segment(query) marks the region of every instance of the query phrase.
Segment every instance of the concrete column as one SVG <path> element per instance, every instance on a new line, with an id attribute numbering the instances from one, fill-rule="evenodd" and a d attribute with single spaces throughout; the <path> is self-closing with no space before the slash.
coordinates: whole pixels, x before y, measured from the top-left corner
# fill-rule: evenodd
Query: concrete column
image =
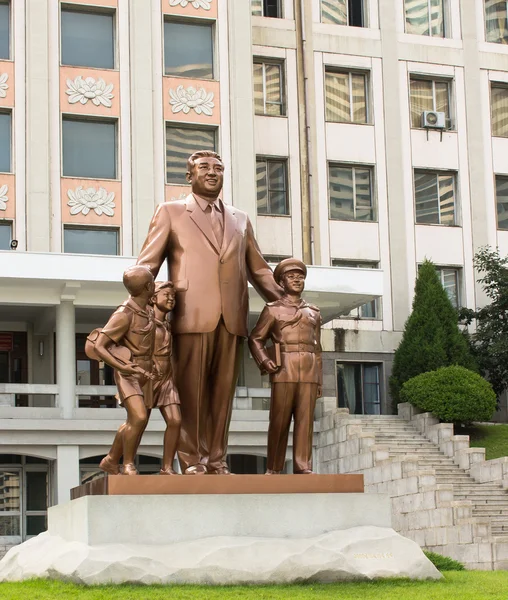
<path id="1" fill-rule="evenodd" d="M 59 396 L 58 405 L 62 409 L 63 418 L 72 418 L 76 402 L 76 367 L 75 344 L 75 310 L 73 302 L 69 300 L 62 300 L 60 304 L 56 307 L 56 363 L 57 383 L 59 387 Z"/>
<path id="2" fill-rule="evenodd" d="M 57 453 L 56 468 L 57 490 L 56 504 L 61 504 L 70 500 L 70 492 L 71 488 L 79 486 L 81 482 L 79 470 L 79 446 L 57 446 Z"/>
<path id="3" fill-rule="evenodd" d="M 254 138 L 253 95 L 253 81 L 252 68 L 245 67 L 252 64 L 251 0 L 228 0 L 229 25 L 229 56 L 235 59 L 229 61 L 230 89 L 231 160 L 232 182 L 232 198 L 224 198 L 227 203 L 231 202 L 236 206 L 248 213 L 255 228 L 256 217 L 255 142 Z"/>
<path id="4" fill-rule="evenodd" d="M 26 174 L 26 227 L 27 235 L 26 246 L 28 251 L 50 251 L 51 217 L 50 194 L 50 161 L 49 148 L 50 130 L 49 115 L 50 111 L 49 102 L 49 15 L 50 5 L 47 0 L 30 0 L 26 5 Z"/>

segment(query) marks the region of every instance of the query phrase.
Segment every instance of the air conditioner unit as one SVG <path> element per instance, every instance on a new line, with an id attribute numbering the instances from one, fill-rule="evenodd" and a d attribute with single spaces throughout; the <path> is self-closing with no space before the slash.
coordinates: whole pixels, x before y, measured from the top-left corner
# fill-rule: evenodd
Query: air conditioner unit
<path id="1" fill-rule="evenodd" d="M 430 111 L 424 111 L 422 114 L 422 127 L 428 129 L 446 129 L 446 116 L 444 112 Z"/>

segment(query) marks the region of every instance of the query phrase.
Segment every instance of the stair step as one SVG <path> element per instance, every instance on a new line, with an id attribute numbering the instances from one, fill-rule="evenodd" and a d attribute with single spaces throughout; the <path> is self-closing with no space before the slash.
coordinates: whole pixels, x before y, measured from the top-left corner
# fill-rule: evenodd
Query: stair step
<path id="1" fill-rule="evenodd" d="M 497 505 L 483 506 L 485 507 L 475 505 L 473 508 L 473 514 L 476 515 L 504 516 L 508 517 L 508 506 L 495 506 Z"/>

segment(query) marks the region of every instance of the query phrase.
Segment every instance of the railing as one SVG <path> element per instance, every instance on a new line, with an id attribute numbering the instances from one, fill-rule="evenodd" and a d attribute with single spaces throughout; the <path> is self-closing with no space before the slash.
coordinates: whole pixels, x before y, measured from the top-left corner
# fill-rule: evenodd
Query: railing
<path id="1" fill-rule="evenodd" d="M 59 386 L 55 384 L 0 384 L 0 406 L 16 407 L 16 398 L 24 397 L 29 407 L 58 407 Z M 233 404 L 233 410 L 269 410 L 270 388 L 257 388 L 237 387 Z M 112 400 L 117 393 L 116 385 L 76 385 L 76 407 L 83 406 L 88 400 L 93 399 L 95 404 L 101 404 L 100 398 Z M 110 407 L 116 407 L 116 401 L 110 400 L 105 406 Z"/>

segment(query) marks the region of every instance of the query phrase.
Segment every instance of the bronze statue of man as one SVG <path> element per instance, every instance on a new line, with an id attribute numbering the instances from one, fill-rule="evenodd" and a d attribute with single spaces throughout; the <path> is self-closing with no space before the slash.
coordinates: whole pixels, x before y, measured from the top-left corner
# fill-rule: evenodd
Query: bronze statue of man
<path id="1" fill-rule="evenodd" d="M 322 379 L 322 365 L 320 335 L 321 316 L 318 308 L 304 301 L 301 297 L 307 272 L 305 264 L 297 259 L 290 258 L 282 261 L 277 265 L 274 275 L 276 281 L 281 283 L 285 293 L 282 298 L 265 306 L 249 339 L 250 351 L 261 370 L 270 374 L 271 386 L 271 400 L 269 422 L 267 456 L 267 474 L 279 474 L 284 467 L 291 418 L 294 417 L 293 448 L 293 469 L 295 474 L 312 474 L 312 446 L 314 411 L 317 398 L 321 395 Z M 272 347 L 265 347 L 268 340 L 272 341 Z"/>
<path id="2" fill-rule="evenodd" d="M 192 192 L 186 199 L 159 204 L 150 225 L 148 235 L 138 259 L 138 264 L 147 266 L 156 277 L 165 259 L 168 265 L 168 278 L 175 284 L 176 304 L 172 326 L 174 339 L 175 373 L 176 386 L 180 395 L 182 422 L 178 453 L 182 469 L 187 474 L 230 474 L 226 461 L 228 432 L 238 372 L 242 338 L 247 337 L 248 297 L 248 279 L 266 300 L 271 301 L 280 298 L 283 292 L 274 279 L 272 271 L 264 259 L 254 236 L 252 226 L 246 213 L 222 202 L 219 196 L 223 184 L 224 166 L 219 154 L 200 150 L 189 157 L 187 177 Z"/>

